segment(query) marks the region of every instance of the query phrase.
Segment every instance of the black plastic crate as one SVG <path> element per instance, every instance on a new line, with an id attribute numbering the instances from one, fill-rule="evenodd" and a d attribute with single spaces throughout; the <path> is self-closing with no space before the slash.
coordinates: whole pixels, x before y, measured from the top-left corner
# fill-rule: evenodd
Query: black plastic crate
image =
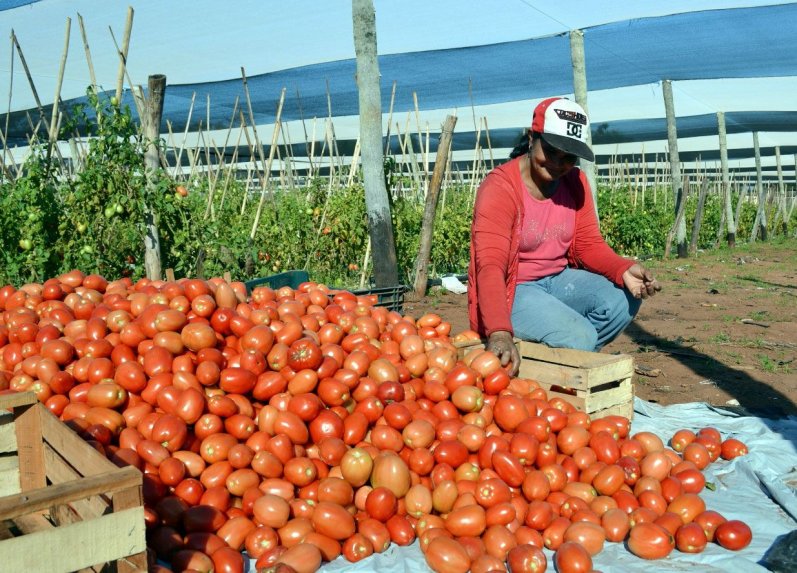
<path id="1" fill-rule="evenodd" d="M 267 286 L 275 290 L 280 288 L 286 286 L 296 289 L 303 283 L 309 281 L 309 275 L 307 271 L 303 270 L 291 270 L 267 277 L 254 279 L 245 282 L 247 294 L 251 294 L 253 289 L 260 286 Z"/>
<path id="2" fill-rule="evenodd" d="M 389 310 L 403 313 L 404 295 L 410 288 L 406 285 L 395 285 L 397 286 L 375 288 L 356 290 L 350 291 L 356 295 L 377 295 L 378 299 L 376 306 L 380 306 L 387 307 Z"/>

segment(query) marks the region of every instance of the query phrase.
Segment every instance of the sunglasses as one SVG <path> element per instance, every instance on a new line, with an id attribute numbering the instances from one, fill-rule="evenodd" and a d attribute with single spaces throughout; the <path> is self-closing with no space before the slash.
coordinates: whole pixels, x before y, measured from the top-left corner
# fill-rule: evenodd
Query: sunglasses
<path id="1" fill-rule="evenodd" d="M 579 158 L 575 154 L 567 153 L 548 144 L 542 137 L 540 140 L 542 148 L 546 158 L 556 160 L 562 163 L 569 164 L 576 164 Z"/>

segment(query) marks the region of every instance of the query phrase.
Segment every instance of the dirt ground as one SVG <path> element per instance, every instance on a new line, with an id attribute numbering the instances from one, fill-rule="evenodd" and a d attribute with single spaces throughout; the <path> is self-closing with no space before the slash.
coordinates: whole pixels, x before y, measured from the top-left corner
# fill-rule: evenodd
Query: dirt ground
<path id="1" fill-rule="evenodd" d="M 625 353 L 634 357 L 636 373 L 634 383 L 636 395 L 648 401 L 664 404 L 703 402 L 764 417 L 778 417 L 797 414 L 797 240 L 792 240 L 707 250 L 687 259 L 651 260 L 643 263 L 653 271 L 663 287 L 662 292 L 644 303 L 637 318 L 621 336 L 603 349 L 603 353 Z M 406 301 L 404 313 L 417 317 L 426 312 L 436 312 L 451 323 L 454 334 L 468 328 L 466 296 L 436 289 L 419 302 Z"/>

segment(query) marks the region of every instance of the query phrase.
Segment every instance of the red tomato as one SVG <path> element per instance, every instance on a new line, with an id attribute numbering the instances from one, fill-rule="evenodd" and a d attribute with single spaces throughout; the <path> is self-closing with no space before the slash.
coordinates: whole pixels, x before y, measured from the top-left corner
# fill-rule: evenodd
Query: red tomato
<path id="1" fill-rule="evenodd" d="M 752 540 L 752 532 L 749 526 L 741 520 L 729 520 L 719 525 L 716 529 L 714 534 L 714 538 L 717 543 L 723 547 L 730 550 L 740 550 L 748 546 Z"/>
<path id="2" fill-rule="evenodd" d="M 559 573 L 587 573 L 593 570 L 593 566 L 592 559 L 589 552 L 583 546 L 576 542 L 570 541 L 561 544 L 556 551 L 554 558 L 556 569 Z"/>
<path id="3" fill-rule="evenodd" d="M 705 533 L 701 526 L 696 523 L 688 523 L 679 527 L 675 534 L 676 547 L 680 551 L 686 553 L 701 553 L 705 548 L 708 541 Z"/>
<path id="4" fill-rule="evenodd" d="M 659 525 L 651 522 L 645 522 L 637 524 L 631 528 L 627 543 L 629 549 L 633 554 L 645 559 L 660 559 L 665 557 L 671 553 L 675 546 L 675 541 L 672 535 L 665 529 Z"/>
<path id="5" fill-rule="evenodd" d="M 323 359 L 323 355 L 319 346 L 314 342 L 308 338 L 301 338 L 290 343 L 288 354 L 288 366 L 297 371 L 307 369 L 315 370 L 320 366 Z"/>
<path id="6" fill-rule="evenodd" d="M 749 452 L 747 446 L 739 440 L 734 438 L 728 438 L 721 443 L 721 450 L 720 454 L 723 459 L 729 460 L 741 456 L 745 455 Z"/>
<path id="7" fill-rule="evenodd" d="M 462 544 L 455 540 L 444 536 L 438 536 L 433 539 L 426 548 L 425 555 L 427 563 L 432 570 L 439 573 L 467 573 L 471 566 L 471 559 Z"/>

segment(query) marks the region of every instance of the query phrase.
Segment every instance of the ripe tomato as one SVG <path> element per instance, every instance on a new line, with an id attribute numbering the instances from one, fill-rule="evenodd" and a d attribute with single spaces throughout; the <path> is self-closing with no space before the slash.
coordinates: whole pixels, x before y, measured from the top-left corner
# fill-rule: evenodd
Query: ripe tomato
<path id="1" fill-rule="evenodd" d="M 556 569 L 559 573 L 587 573 L 593 570 L 592 558 L 589 552 L 579 543 L 572 541 L 568 541 L 561 544 L 556 551 L 554 558 Z"/>
<path id="2" fill-rule="evenodd" d="M 307 369 L 315 370 L 320 366 L 323 359 L 323 355 L 318 344 L 307 338 L 301 338 L 291 343 L 289 347 L 287 365 L 296 371 Z"/>
<path id="3" fill-rule="evenodd" d="M 741 520 L 729 520 L 719 525 L 716 529 L 714 535 L 715 541 L 724 548 L 735 551 L 740 550 L 748 546 L 752 540 L 752 532 L 749 526 Z"/>
<path id="4" fill-rule="evenodd" d="M 675 534 L 676 546 L 679 551 L 686 553 L 701 553 L 705 548 L 708 541 L 705 533 L 701 526 L 696 523 L 688 523 L 679 527 Z"/>
<path id="5" fill-rule="evenodd" d="M 739 440 L 734 438 L 728 438 L 721 443 L 721 449 L 720 454 L 723 459 L 729 460 L 741 456 L 745 455 L 749 452 L 747 446 Z"/>
<path id="6" fill-rule="evenodd" d="M 628 548 L 633 554 L 645 559 L 660 559 L 665 557 L 671 553 L 675 546 L 675 541 L 673 537 L 669 532 L 661 526 L 651 522 L 645 522 L 637 524 L 631 528 L 628 540 Z"/>

